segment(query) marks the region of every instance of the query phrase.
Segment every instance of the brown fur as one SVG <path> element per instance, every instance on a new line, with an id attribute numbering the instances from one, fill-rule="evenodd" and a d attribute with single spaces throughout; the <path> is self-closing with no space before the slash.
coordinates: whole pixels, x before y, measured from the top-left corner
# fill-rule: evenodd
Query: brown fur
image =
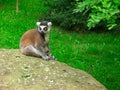
<path id="1" fill-rule="evenodd" d="M 27 31 L 25 34 L 24 33 L 21 39 L 20 47 L 24 48 L 29 45 L 31 45 L 36 48 L 40 46 L 40 45 L 43 46 L 44 44 L 44 40 L 38 31 L 39 30 L 34 29 L 32 30 Z"/>
<path id="2" fill-rule="evenodd" d="M 41 57 L 45 60 L 51 60 L 49 59 L 56 60 L 55 57 L 50 54 L 50 50 L 48 45 L 49 43 L 49 36 L 50 28 L 52 24 L 51 22 L 37 22 L 38 29 L 33 29 L 26 32 L 25 32 L 21 38 L 20 43 L 20 49 L 21 53 L 22 53 L 26 55 L 33 56 Z M 46 28 L 47 25 L 48 29 L 44 29 Z M 46 26 L 44 26 L 45 24 Z"/>
<path id="3" fill-rule="evenodd" d="M 45 41 L 44 39 L 38 31 L 37 29 L 35 29 L 27 31 L 25 34 L 24 33 L 20 41 L 20 50 L 23 54 L 31 56 L 33 56 L 42 57 L 40 56 L 35 53 L 30 51 L 31 50 L 25 49 L 24 48 L 30 45 L 33 46 L 36 50 L 40 49 L 38 48 L 42 46 L 44 49 L 46 54 L 49 55 L 50 53 L 49 47 L 48 44 L 49 41 Z"/>

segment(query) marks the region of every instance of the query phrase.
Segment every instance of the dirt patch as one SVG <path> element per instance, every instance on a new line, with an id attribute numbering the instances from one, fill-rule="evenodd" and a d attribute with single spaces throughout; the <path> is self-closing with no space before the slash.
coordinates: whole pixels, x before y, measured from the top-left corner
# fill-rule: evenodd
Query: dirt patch
<path id="1" fill-rule="evenodd" d="M 1 49 L 0 52 L 0 90 L 105 90 L 107 89 L 90 75 L 85 72 L 84 71 L 72 68 L 71 67 L 57 61 L 49 60 L 51 61 L 46 61 L 39 58 L 32 57 L 23 55 L 18 51 L 20 50 L 9 50 Z"/>

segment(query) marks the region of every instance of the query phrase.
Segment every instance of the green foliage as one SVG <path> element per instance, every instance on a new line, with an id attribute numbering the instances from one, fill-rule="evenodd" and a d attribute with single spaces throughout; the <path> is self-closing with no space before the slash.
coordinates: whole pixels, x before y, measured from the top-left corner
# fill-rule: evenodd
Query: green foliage
<path id="1" fill-rule="evenodd" d="M 85 14 L 89 14 L 89 17 L 87 25 L 89 28 L 90 30 L 93 26 L 94 27 L 102 21 L 102 23 L 106 25 L 106 27 L 110 30 L 112 29 L 120 23 L 120 22 L 117 22 L 117 19 L 120 18 L 120 4 L 119 0 L 85 0 L 82 2 L 78 2 L 77 4 L 77 8 L 73 11 L 76 12 L 83 12 Z M 89 11 L 90 11 L 90 13 L 86 13 Z"/>
<path id="2" fill-rule="evenodd" d="M 68 30 L 84 31 L 85 30 L 100 26 L 102 29 L 106 29 L 107 26 L 108 30 L 115 29 L 119 30 L 118 29 L 120 26 L 120 20 L 119 22 L 120 16 L 120 4 L 119 0 L 113 0 L 115 1 L 107 0 L 74 0 L 52 0 L 51 2 L 48 0 L 47 0 L 45 4 L 45 5 L 49 7 L 49 11 L 46 13 L 45 18 L 45 19 L 50 20 L 55 24 L 59 26 L 67 29 Z"/>
<path id="3" fill-rule="evenodd" d="M 50 8 L 49 12 L 50 13 L 46 14 L 46 18 L 45 19 L 52 21 L 54 24 L 55 26 L 55 24 L 59 26 L 67 29 L 68 30 L 78 30 L 76 31 L 84 30 L 86 28 L 87 14 L 86 16 L 82 16 L 82 15 L 80 12 L 79 14 L 73 13 L 73 11 L 75 7 L 76 1 L 74 0 L 52 0 L 51 2 L 47 3 L 46 2 L 46 6 L 49 6 Z"/>

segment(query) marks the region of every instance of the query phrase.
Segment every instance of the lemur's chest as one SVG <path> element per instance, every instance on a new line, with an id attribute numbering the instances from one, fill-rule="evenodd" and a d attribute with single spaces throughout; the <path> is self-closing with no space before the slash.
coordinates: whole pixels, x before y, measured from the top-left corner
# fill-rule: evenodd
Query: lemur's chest
<path id="1" fill-rule="evenodd" d="M 49 35 L 46 35 L 45 38 L 45 43 L 49 43 Z"/>
<path id="2" fill-rule="evenodd" d="M 43 45 L 47 45 L 49 42 L 49 33 L 42 36 L 42 37 L 44 41 L 43 40 Z"/>

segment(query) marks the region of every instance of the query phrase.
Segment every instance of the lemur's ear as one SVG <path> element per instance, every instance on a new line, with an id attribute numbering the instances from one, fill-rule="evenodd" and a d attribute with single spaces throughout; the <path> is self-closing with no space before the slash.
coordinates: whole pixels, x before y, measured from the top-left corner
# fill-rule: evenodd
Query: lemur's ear
<path id="1" fill-rule="evenodd" d="M 48 26 L 51 26 L 52 24 L 52 22 L 48 22 Z"/>
<path id="2" fill-rule="evenodd" d="M 41 22 L 37 22 L 36 25 L 39 26 Z"/>

